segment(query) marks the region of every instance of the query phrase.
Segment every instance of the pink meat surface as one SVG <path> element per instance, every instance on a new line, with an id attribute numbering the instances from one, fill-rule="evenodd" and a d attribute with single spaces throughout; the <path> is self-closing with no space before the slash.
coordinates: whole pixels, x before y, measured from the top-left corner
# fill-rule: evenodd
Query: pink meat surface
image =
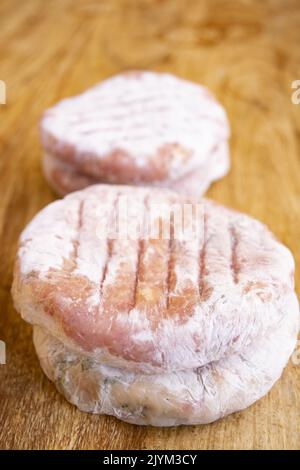
<path id="1" fill-rule="evenodd" d="M 225 141 L 215 149 L 212 154 L 210 159 L 202 166 L 192 171 L 178 179 L 168 183 L 168 187 L 190 197 L 201 196 L 206 191 L 212 182 L 226 175 L 229 167 L 228 146 Z M 73 164 L 67 163 L 58 158 L 54 155 L 46 152 L 43 157 L 43 167 L 45 176 L 50 185 L 56 193 L 62 196 L 66 195 L 77 190 L 83 189 L 91 185 L 98 183 L 105 183 L 105 181 L 100 181 L 100 179 L 76 170 Z M 152 182 L 152 186 L 160 187 L 164 186 L 164 182 Z"/>
<path id="2" fill-rule="evenodd" d="M 249 217 L 207 200 L 201 200 L 197 223 L 200 229 L 198 238 L 180 239 L 175 237 L 175 219 L 171 224 L 171 238 L 113 238 L 108 234 L 103 235 L 103 228 L 106 221 L 104 207 L 108 209 L 107 213 L 111 215 L 122 197 L 126 196 L 129 207 L 142 217 L 142 223 L 153 205 L 189 204 L 190 200 L 168 190 L 104 185 L 96 185 L 71 195 L 48 206 L 37 215 L 22 234 L 15 269 L 13 291 L 16 308 L 27 321 L 43 327 L 71 348 L 114 366 L 145 372 L 170 371 L 189 369 L 201 366 L 243 349 L 257 337 L 276 327 L 286 315 L 299 311 L 293 283 L 294 262 L 289 250 L 279 243 L 264 225 Z M 158 217 L 162 223 L 166 214 Z"/>

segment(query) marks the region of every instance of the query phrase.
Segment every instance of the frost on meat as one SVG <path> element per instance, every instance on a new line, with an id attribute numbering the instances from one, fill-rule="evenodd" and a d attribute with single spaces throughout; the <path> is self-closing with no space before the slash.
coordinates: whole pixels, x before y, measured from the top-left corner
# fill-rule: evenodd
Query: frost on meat
<path id="1" fill-rule="evenodd" d="M 146 205 L 159 202 L 178 203 L 189 202 L 169 190 L 97 185 L 67 196 L 64 200 L 55 202 L 40 212 L 23 232 L 16 264 L 14 290 L 16 304 L 23 316 L 31 322 L 46 323 L 49 329 L 63 340 L 67 340 L 80 349 L 103 360 L 137 370 L 169 370 L 198 367 L 243 347 L 259 334 L 264 334 L 296 305 L 293 282 L 294 261 L 290 253 L 262 224 L 247 216 L 228 209 L 207 200 L 202 201 L 204 211 L 200 221 L 203 228 L 203 237 L 198 241 L 124 239 L 109 240 L 98 236 L 102 218 L 102 204 L 107 204 L 109 214 L 121 195 L 127 195 L 130 206 L 137 206 L 137 212 L 146 210 Z"/>
<path id="2" fill-rule="evenodd" d="M 168 74 L 162 74 L 150 72 L 128 72 L 108 79 L 79 96 L 64 100 L 45 112 L 41 122 L 41 138 L 44 151 L 44 174 L 56 192 L 62 195 L 85 187 L 96 182 L 102 183 L 164 186 L 197 196 L 203 194 L 211 183 L 225 175 L 229 168 L 228 146 L 229 128 L 224 110 L 206 89 L 198 85 Z"/>

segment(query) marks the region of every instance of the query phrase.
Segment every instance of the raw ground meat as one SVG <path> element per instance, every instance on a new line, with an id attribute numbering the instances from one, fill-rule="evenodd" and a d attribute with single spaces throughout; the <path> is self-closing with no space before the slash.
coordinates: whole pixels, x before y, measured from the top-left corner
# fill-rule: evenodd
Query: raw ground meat
<path id="1" fill-rule="evenodd" d="M 212 182 L 226 175 L 229 169 L 228 142 L 224 142 L 213 151 L 210 159 L 204 165 L 176 180 L 168 182 L 169 188 L 191 197 L 204 194 Z M 58 159 L 55 155 L 45 152 L 43 158 L 43 168 L 45 176 L 50 185 L 59 196 L 64 196 L 70 193 L 98 183 L 105 183 L 105 181 L 76 170 L 74 165 Z M 152 182 L 152 186 L 162 187 L 166 184 L 163 182 Z"/>
<path id="2" fill-rule="evenodd" d="M 286 317 L 298 315 L 299 309 L 293 282 L 294 263 L 291 253 L 258 221 L 207 200 L 201 200 L 197 222 L 200 227 L 201 237 L 190 239 L 174 239 L 175 221 L 171 226 L 171 239 L 113 239 L 103 235 L 104 219 L 103 204 L 111 215 L 122 195 L 127 197 L 129 207 L 145 218 L 153 204 L 187 204 L 191 201 L 169 190 L 107 185 L 96 185 L 70 195 L 49 205 L 36 216 L 22 234 L 16 263 L 13 290 L 15 306 L 26 321 L 42 327 L 71 350 L 104 364 L 146 374 L 172 372 L 200 367 L 242 351 L 260 337 L 265 337 L 281 325 Z"/>
<path id="3" fill-rule="evenodd" d="M 92 413 L 112 415 L 130 423 L 159 426 L 171 426 L 183 424 L 202 424 L 211 422 L 247 407 L 267 393 L 274 383 L 280 376 L 295 346 L 299 325 L 298 313 L 287 314 L 274 330 L 264 337 L 256 338 L 251 345 L 240 352 L 197 369 L 164 374 L 150 375 L 137 374 L 124 370 L 109 367 L 69 349 L 60 341 L 56 339 L 39 327 L 34 327 L 34 344 L 42 367 L 47 376 L 55 383 L 57 388 L 67 399 L 81 410 Z"/>
<path id="4" fill-rule="evenodd" d="M 108 79 L 77 97 L 65 99 L 50 109 L 46 111 L 41 121 L 41 139 L 44 150 L 44 162 L 45 176 L 55 191 L 61 194 L 80 189 L 95 182 L 119 184 L 166 186 L 193 195 L 200 196 L 213 181 L 225 175 L 229 168 L 228 145 L 229 125 L 223 108 L 205 88 L 172 75 L 149 72 L 128 72 Z"/>

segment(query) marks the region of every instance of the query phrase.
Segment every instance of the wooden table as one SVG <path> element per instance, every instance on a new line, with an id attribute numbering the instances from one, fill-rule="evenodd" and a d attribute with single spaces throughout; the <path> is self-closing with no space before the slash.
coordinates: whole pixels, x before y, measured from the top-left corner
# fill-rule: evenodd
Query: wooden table
<path id="1" fill-rule="evenodd" d="M 25 225 L 39 210 L 55 198 L 42 176 L 40 164 L 41 152 L 38 135 L 38 121 L 43 110 L 65 96 L 71 96 L 110 75 L 126 69 L 141 68 L 173 72 L 182 77 L 202 83 L 212 90 L 227 109 L 232 127 L 232 169 L 229 175 L 210 189 L 209 197 L 252 215 L 269 225 L 273 232 L 293 251 L 298 265 L 296 279 L 299 293 L 300 282 L 300 106 L 291 102 L 291 82 L 300 78 L 300 5 L 297 0 L 241 1 L 179 1 L 132 1 L 2 0 L 0 4 L 0 78 L 7 84 L 7 105 L 0 105 L 0 337 L 7 344 L 7 365 L 0 365 L 0 448 L 37 449 L 124 449 L 128 448 L 167 449 L 221 449 L 300 448 L 300 364 L 290 362 L 281 379 L 267 396 L 248 409 L 211 425 L 165 429 L 129 425 L 110 417 L 94 416 L 82 413 L 66 402 L 40 370 L 31 339 L 31 328 L 23 322 L 13 308 L 10 292 L 13 264 L 18 236 Z"/>

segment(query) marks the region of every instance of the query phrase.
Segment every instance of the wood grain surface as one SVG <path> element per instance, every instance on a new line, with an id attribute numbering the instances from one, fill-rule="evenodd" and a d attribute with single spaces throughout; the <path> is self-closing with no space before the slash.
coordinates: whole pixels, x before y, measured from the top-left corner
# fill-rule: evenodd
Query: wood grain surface
<path id="1" fill-rule="evenodd" d="M 252 215 L 264 222 L 294 253 L 297 265 L 296 282 L 299 294 L 300 283 L 300 106 L 291 102 L 291 82 L 300 78 L 300 4 L 298 0 L 232 1 L 144 0 L 140 1 L 0 0 L 0 78 L 7 84 L 7 104 L 0 107 L 0 338 L 7 343 L 7 364 L 0 366 L 0 448 L 5 449 L 186 449 L 300 449 L 300 353 L 290 362 L 281 379 L 267 396 L 248 409 L 211 425 L 165 429 L 128 425 L 113 418 L 85 414 L 68 404 L 41 372 L 33 349 L 30 326 L 23 322 L 13 308 L 10 291 L 14 258 L 19 234 L 28 221 L 43 207 L 56 198 L 42 176 L 40 163 L 41 153 L 38 135 L 38 121 L 43 110 L 60 99 L 80 92 L 91 85 L 119 71 L 138 68 L 172 72 L 208 86 L 225 106 L 232 125 L 232 168 L 230 174 L 211 188 L 208 194 L 211 198 Z"/>

